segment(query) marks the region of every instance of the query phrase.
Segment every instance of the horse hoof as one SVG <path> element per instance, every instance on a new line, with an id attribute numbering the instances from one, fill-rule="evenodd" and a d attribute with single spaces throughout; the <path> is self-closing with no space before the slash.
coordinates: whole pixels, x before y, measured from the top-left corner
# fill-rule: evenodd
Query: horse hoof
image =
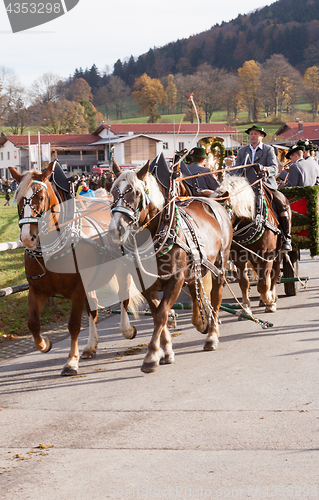
<path id="1" fill-rule="evenodd" d="M 174 353 L 170 353 L 172 354 L 167 354 L 159 360 L 161 365 L 170 364 L 174 363 L 175 361 L 174 357 Z"/>
<path id="2" fill-rule="evenodd" d="M 266 305 L 265 309 L 265 313 L 272 313 L 276 312 L 276 304 L 268 304 L 270 305 Z"/>
<path id="3" fill-rule="evenodd" d="M 157 362 L 150 362 L 152 363 L 143 362 L 141 369 L 142 372 L 147 373 L 152 373 L 156 371 L 158 367 L 159 363 Z"/>
<path id="4" fill-rule="evenodd" d="M 49 337 L 47 337 L 43 340 L 45 340 L 46 346 L 44 350 L 41 352 L 45 353 L 49 352 L 51 350 L 52 346 L 52 342 Z"/>
<path id="5" fill-rule="evenodd" d="M 123 337 L 129 340 L 133 340 L 136 336 L 137 335 L 137 331 L 135 327 L 136 326 L 131 325 L 130 328 L 130 329 L 123 331 L 122 332 Z"/>
<path id="6" fill-rule="evenodd" d="M 69 366 L 65 366 L 62 370 L 61 372 L 61 376 L 73 376 L 78 375 L 78 371 L 75 369 Z"/>
<path id="7" fill-rule="evenodd" d="M 177 327 L 177 323 L 175 319 L 168 319 L 167 323 L 167 327 L 172 329 L 176 329 Z"/>
<path id="8" fill-rule="evenodd" d="M 217 350 L 219 342 L 215 340 L 213 341 L 206 341 L 204 346 L 204 350 L 207 351 L 212 351 Z"/>
<path id="9" fill-rule="evenodd" d="M 264 302 L 261 300 L 259 302 L 259 307 L 261 307 L 265 306 Z"/>
<path id="10" fill-rule="evenodd" d="M 96 357 L 96 351 L 90 350 L 85 350 L 81 355 L 81 359 L 88 359 Z"/>
<path id="11" fill-rule="evenodd" d="M 133 340 L 136 336 L 137 334 L 137 330 L 135 326 L 132 326 L 133 330 L 133 334 L 132 335 L 129 339 L 129 340 Z"/>

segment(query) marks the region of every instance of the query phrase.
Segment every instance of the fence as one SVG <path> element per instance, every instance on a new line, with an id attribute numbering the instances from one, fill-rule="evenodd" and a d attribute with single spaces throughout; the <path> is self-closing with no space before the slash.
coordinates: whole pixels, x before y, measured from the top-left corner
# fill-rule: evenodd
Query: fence
<path id="1" fill-rule="evenodd" d="M 24 283 L 24 284 L 17 285 L 0 289 L 0 298 L 5 297 L 12 294 L 27 290 L 29 289 L 29 285 L 28 283 Z M 0 243 L 0 252 L 12 250 L 20 248 L 23 248 L 23 245 L 21 241 L 14 241 L 16 242 L 12 242 Z"/>

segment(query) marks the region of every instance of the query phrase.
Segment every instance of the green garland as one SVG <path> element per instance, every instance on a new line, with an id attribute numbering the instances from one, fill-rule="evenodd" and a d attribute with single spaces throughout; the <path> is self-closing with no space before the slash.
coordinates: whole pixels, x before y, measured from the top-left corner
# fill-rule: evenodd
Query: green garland
<path id="1" fill-rule="evenodd" d="M 217 152 L 217 148 L 219 148 L 219 170 L 222 170 L 225 154 L 225 148 L 223 144 L 219 141 L 216 141 L 212 143 L 210 147 L 212 153 L 214 156 Z M 222 178 L 222 172 L 219 172 L 218 175 L 219 180 L 223 179 Z"/>
<path id="2" fill-rule="evenodd" d="M 319 254 L 319 186 L 306 186 L 302 187 L 280 188 L 280 190 L 289 200 L 290 204 L 300 200 L 306 197 L 307 199 L 307 215 L 303 215 L 293 211 L 292 214 L 292 236 L 293 246 L 298 249 L 310 249 L 311 258 Z M 308 237 L 298 236 L 295 233 L 308 228 Z"/>

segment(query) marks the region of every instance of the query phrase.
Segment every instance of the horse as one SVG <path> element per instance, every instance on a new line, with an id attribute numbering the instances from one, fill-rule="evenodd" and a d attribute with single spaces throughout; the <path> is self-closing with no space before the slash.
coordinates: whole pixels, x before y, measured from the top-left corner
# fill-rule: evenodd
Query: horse
<path id="1" fill-rule="evenodd" d="M 86 199 L 80 202 L 84 213 L 83 218 L 74 215 L 74 198 L 65 202 L 65 193 L 61 187 L 54 182 L 54 174 L 61 171 L 57 162 L 51 162 L 47 168 L 41 173 L 35 170 L 25 172 L 21 175 L 14 168 L 9 167 L 11 175 L 19 184 L 16 196 L 19 216 L 20 238 L 25 248 L 25 270 L 29 286 L 28 302 L 29 306 L 28 317 L 28 327 L 34 339 L 35 348 L 44 353 L 48 352 L 52 346 L 50 339 L 42 337 L 40 331 L 41 327 L 40 316 L 47 299 L 57 294 L 71 300 L 71 310 L 68 324 L 68 328 L 71 338 L 71 344 L 67 362 L 62 369 L 61 375 L 70 376 L 78 374 L 79 353 L 78 346 L 78 337 L 81 326 L 82 311 L 85 306 L 89 319 L 89 340 L 82 353 L 81 359 L 95 357 L 98 343 L 97 328 L 98 302 L 93 285 L 97 284 L 97 277 L 99 269 L 101 248 L 107 243 L 105 235 L 110 221 L 109 204 L 108 200 Z M 123 273 L 119 272 L 117 276 L 119 292 L 123 299 L 121 303 L 121 330 L 124 337 L 130 339 L 136 336 L 136 328 L 130 324 L 127 312 L 131 283 L 129 274 L 122 280 Z M 39 238 L 39 225 L 41 221 L 51 227 L 52 235 L 52 244 L 55 250 L 44 257 Z M 58 245 L 68 231 L 62 232 L 62 226 L 69 228 L 74 222 L 77 226 L 80 237 L 78 242 L 67 240 Z M 109 275 L 101 278 L 100 285 L 113 281 L 116 270 L 112 264 L 109 268 Z M 83 284 L 87 263 L 91 263 L 87 273 L 92 282 Z M 134 308 L 140 303 L 138 294 L 136 292 L 131 299 Z M 85 217 L 85 204 L 95 207 Z M 62 178 L 62 185 L 68 184 L 67 178 Z"/>
<path id="2" fill-rule="evenodd" d="M 259 207 L 256 212 L 256 192 L 244 177 L 227 175 L 214 194 L 216 199 L 220 198 L 229 210 L 233 222 L 234 236 L 230 257 L 237 269 L 238 280 L 242 295 L 242 305 L 251 315 L 249 295 L 249 280 L 247 274 L 248 265 L 251 264 L 258 278 L 257 289 L 260 295 L 261 303 L 265 304 L 265 312 L 275 312 L 277 298 L 276 285 L 280 272 L 280 265 L 281 255 L 280 251 L 281 237 L 281 232 L 278 227 L 278 222 L 275 214 L 266 196 L 260 198 L 263 209 Z"/>
<path id="3" fill-rule="evenodd" d="M 186 282 L 193 301 L 193 316 L 192 321 L 197 330 L 206 335 L 204 350 L 211 351 L 217 349 L 219 340 L 218 315 L 222 297 L 225 267 L 229 256 L 232 238 L 232 226 L 227 211 L 216 201 L 202 198 L 190 198 L 186 203 L 174 203 L 173 198 L 165 197 L 165 189 L 154 176 L 149 174 L 149 161 L 138 171 L 129 171 L 123 172 L 115 166 L 114 171 L 116 179 L 112 187 L 113 204 L 111 206 L 112 219 L 109 226 L 109 234 L 115 244 L 119 245 L 130 254 L 135 263 L 142 284 L 148 275 L 153 276 L 154 282 L 148 287 L 144 286 L 142 293 L 149 305 L 153 318 L 154 328 L 141 369 L 145 373 L 151 373 L 157 370 L 159 364 L 170 364 L 174 362 L 174 354 L 170 335 L 167 325 L 168 314 Z M 150 244 L 145 251 L 137 243 L 137 238 L 144 239 L 146 230 L 150 235 L 153 245 L 153 254 L 156 260 L 155 272 L 151 272 L 146 269 L 150 251 Z M 209 299 L 205 293 L 202 276 L 212 274 L 213 285 Z M 162 291 L 162 298 L 157 294 Z"/>

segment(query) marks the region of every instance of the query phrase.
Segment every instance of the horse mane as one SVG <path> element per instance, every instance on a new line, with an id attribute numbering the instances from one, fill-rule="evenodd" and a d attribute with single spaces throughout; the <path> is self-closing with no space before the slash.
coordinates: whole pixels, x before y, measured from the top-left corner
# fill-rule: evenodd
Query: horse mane
<path id="1" fill-rule="evenodd" d="M 39 171 L 35 170 L 31 170 L 31 171 L 24 172 L 22 175 L 21 180 L 16 191 L 15 197 L 17 201 L 18 204 L 24 196 L 25 196 L 32 184 L 34 179 L 32 174 L 36 173 L 39 174 Z"/>
<path id="2" fill-rule="evenodd" d="M 234 215 L 239 218 L 245 218 L 253 220 L 255 219 L 256 205 L 256 197 L 253 189 L 245 177 L 229 175 L 226 174 L 224 179 L 217 190 L 217 194 L 220 196 L 227 192 L 229 196 L 229 203 L 231 206 L 232 211 Z"/>
<path id="3" fill-rule="evenodd" d="M 131 186 L 134 191 L 140 193 L 145 198 L 145 192 L 148 191 L 148 195 L 151 201 L 156 208 L 161 211 L 164 206 L 165 199 L 157 181 L 153 175 L 147 175 L 145 183 L 137 177 L 138 170 L 133 169 L 122 173 L 114 182 L 113 186 L 117 186 L 124 180 Z"/>

